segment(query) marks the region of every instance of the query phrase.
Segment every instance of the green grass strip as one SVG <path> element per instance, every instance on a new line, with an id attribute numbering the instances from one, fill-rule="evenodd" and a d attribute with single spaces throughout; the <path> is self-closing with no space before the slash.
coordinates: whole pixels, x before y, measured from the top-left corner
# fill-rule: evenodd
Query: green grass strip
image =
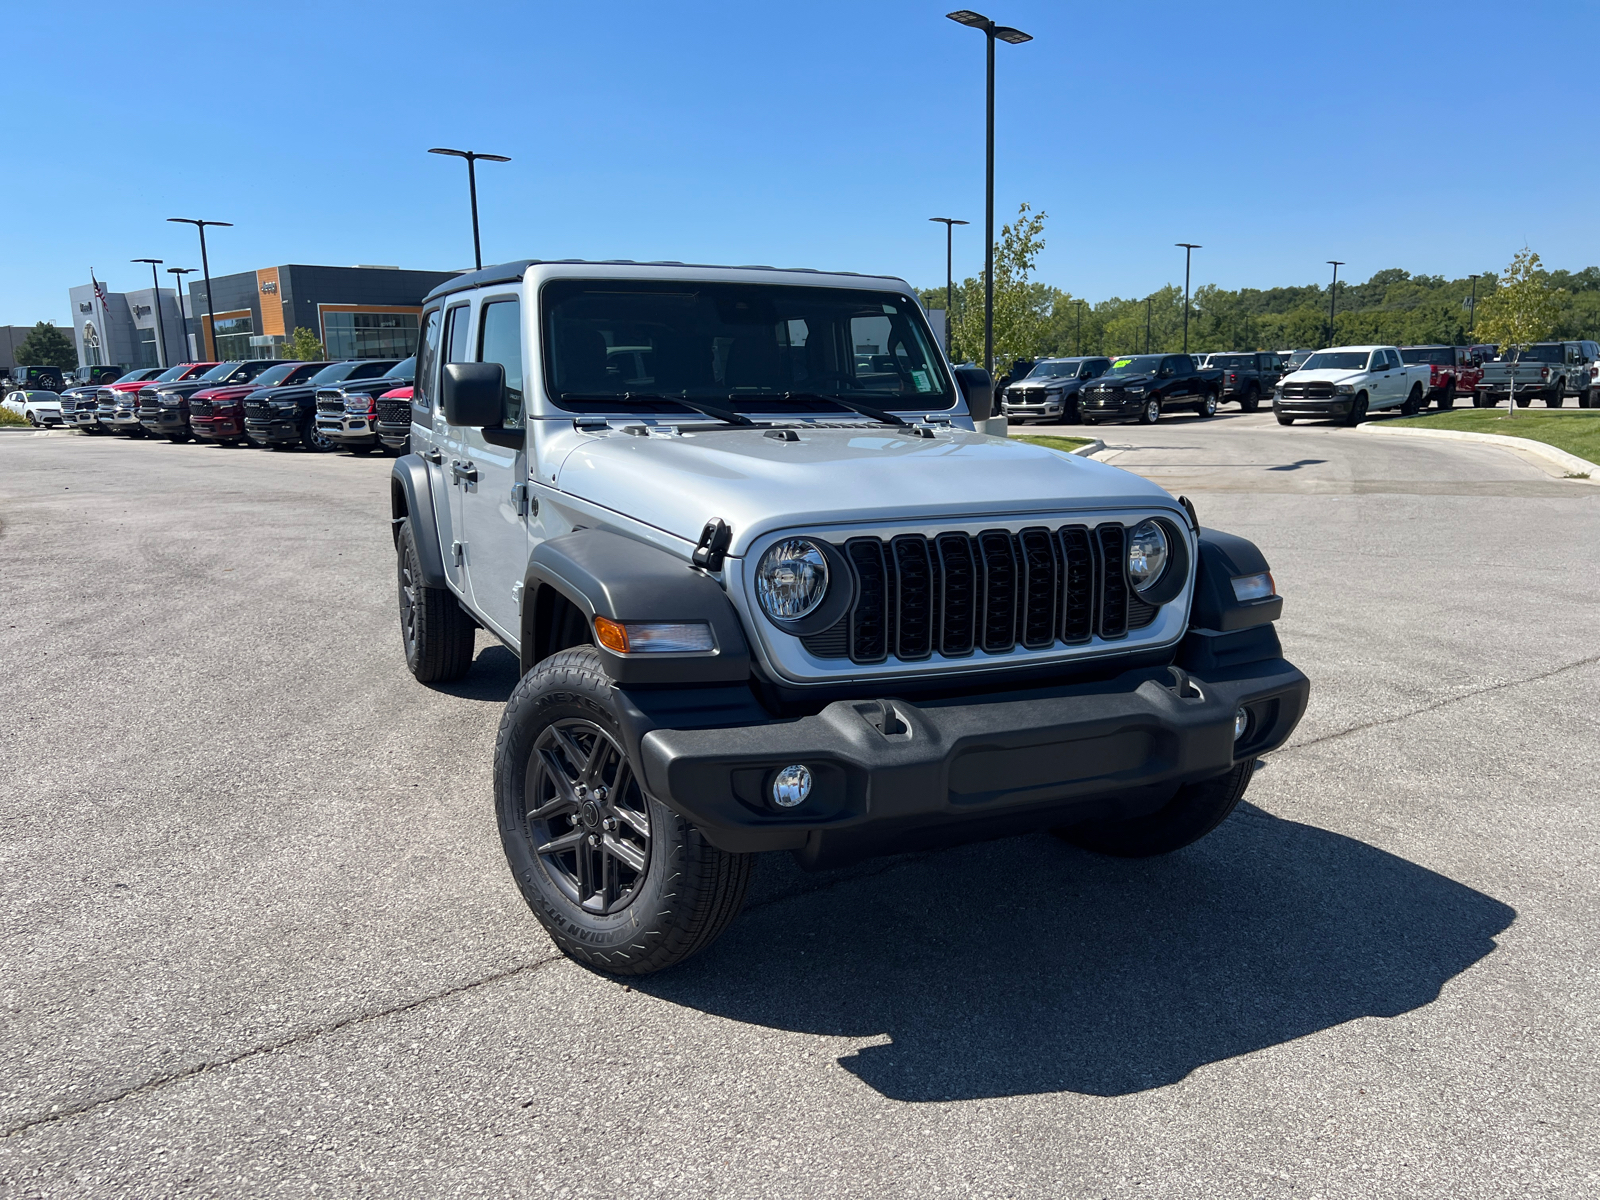
<path id="1" fill-rule="evenodd" d="M 1600 462 L 1600 418 L 1586 414 L 1530 416 L 1520 412 L 1512 418 L 1503 410 L 1484 409 L 1478 410 L 1467 409 L 1432 413 L 1412 418 L 1393 420 L 1384 424 L 1402 428 L 1441 429 L 1519 437 L 1548 444 L 1592 462 Z"/>
<path id="2" fill-rule="evenodd" d="M 1012 435 L 1012 440 L 1022 441 L 1044 446 L 1051 449 L 1069 453 L 1080 447 L 1090 444 L 1095 439 L 1040 435 Z"/>

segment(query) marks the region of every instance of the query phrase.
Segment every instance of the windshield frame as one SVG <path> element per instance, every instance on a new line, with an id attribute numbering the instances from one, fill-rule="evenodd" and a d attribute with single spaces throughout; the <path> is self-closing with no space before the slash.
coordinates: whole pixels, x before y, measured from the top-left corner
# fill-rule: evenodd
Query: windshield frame
<path id="1" fill-rule="evenodd" d="M 1139 375 L 1155 375 L 1169 355 L 1164 353 L 1123 356 L 1114 357 L 1110 366 L 1104 374 L 1124 376 Z M 1127 369 L 1118 369 L 1121 364 L 1126 364 Z"/>
<path id="2" fill-rule="evenodd" d="M 644 384 L 636 391 L 556 386 L 557 355 L 548 351 L 556 342 L 555 319 L 562 302 L 583 293 L 616 292 L 628 295 L 655 293 L 668 296 L 769 293 L 781 312 L 785 296 L 810 292 L 819 304 L 833 302 L 861 310 L 851 315 L 885 316 L 906 322 L 936 390 L 906 394 L 870 389 L 836 389 L 835 394 L 885 412 L 925 414 L 954 412 L 964 406 L 964 398 L 921 307 L 912 294 L 885 287 L 859 288 L 820 283 L 572 275 L 546 279 L 537 290 L 537 314 L 540 342 L 540 401 L 562 415 L 658 416 L 675 421 L 682 417 L 699 422 L 705 414 L 672 398 L 679 388 Z M 789 389 L 728 386 L 722 383 L 690 387 L 684 395 L 744 416 L 834 419 L 855 419 L 848 405 L 804 386 L 803 379 Z M 860 359 L 870 353 L 848 346 L 849 372 L 836 372 L 854 377 Z M 612 353 L 643 349 L 630 340 L 607 347 Z"/>
<path id="3" fill-rule="evenodd" d="M 1047 360 L 1038 361 L 1029 372 L 1018 381 L 1047 378 L 1076 378 L 1088 361 L 1088 357 Z M 1055 368 L 1047 371 L 1041 368 Z"/>

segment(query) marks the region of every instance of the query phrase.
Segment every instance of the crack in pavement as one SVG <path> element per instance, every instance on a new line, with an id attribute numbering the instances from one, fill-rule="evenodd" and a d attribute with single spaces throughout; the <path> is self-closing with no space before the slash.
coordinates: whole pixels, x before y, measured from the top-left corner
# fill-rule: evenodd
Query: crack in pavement
<path id="1" fill-rule="evenodd" d="M 96 1110 L 134 1096 L 158 1090 L 174 1083 L 252 1058 L 301 1044 L 356 1025 L 406 1012 L 566 960 L 562 955 L 557 954 L 387 1008 L 358 1013 L 328 1025 L 289 1035 L 276 1041 L 252 1047 L 221 1059 L 203 1061 L 180 1070 L 154 1077 L 110 1095 L 82 1102 L 0 1130 L 0 1140 L 6 1140 L 42 1126 Z"/>
<path id="2" fill-rule="evenodd" d="M 1553 668 L 1537 675 L 1521 679 L 1505 681 L 1459 695 L 1446 698 L 1425 706 L 1394 716 L 1377 719 L 1281 748 L 1274 754 L 1283 754 L 1307 748 L 1371 729 L 1394 724 L 1455 704 L 1498 691 L 1538 683 L 1570 670 L 1600 663 L 1600 654 Z"/>

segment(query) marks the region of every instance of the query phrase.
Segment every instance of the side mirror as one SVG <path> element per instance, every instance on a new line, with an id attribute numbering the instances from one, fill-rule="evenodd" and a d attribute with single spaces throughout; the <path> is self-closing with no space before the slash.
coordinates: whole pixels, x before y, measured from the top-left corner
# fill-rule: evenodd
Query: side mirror
<path id="1" fill-rule="evenodd" d="M 470 427 L 501 426 L 504 409 L 505 377 L 504 367 L 497 363 L 448 363 L 443 368 L 441 386 L 442 405 L 446 420 L 452 425 Z"/>
<path id="2" fill-rule="evenodd" d="M 993 381 L 985 369 L 974 366 L 958 366 L 954 368 L 956 380 L 966 402 L 970 414 L 975 424 L 980 424 L 990 418 L 993 409 L 994 389 Z"/>

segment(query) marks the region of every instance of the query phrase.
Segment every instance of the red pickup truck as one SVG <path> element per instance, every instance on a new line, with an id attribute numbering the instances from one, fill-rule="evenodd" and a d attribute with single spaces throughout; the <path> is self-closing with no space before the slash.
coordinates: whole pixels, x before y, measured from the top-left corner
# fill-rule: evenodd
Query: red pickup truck
<path id="1" fill-rule="evenodd" d="M 1452 409 L 1457 393 L 1472 396 L 1482 376 L 1481 363 L 1470 347 L 1461 346 L 1425 345 L 1400 348 L 1402 362 L 1409 365 L 1427 364 L 1430 368 L 1430 379 L 1426 399 L 1437 403 L 1439 410 Z"/>
<path id="2" fill-rule="evenodd" d="M 258 390 L 302 383 L 330 364 L 325 362 L 286 361 L 269 368 L 255 379 L 243 384 L 231 384 L 195 392 L 189 399 L 190 428 L 197 439 L 214 441 L 226 446 L 242 443 L 248 446 L 254 445 L 247 436 L 244 426 L 244 397 Z"/>

